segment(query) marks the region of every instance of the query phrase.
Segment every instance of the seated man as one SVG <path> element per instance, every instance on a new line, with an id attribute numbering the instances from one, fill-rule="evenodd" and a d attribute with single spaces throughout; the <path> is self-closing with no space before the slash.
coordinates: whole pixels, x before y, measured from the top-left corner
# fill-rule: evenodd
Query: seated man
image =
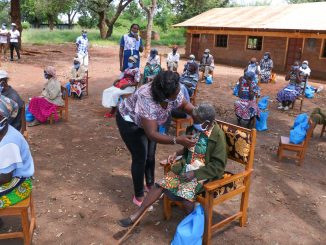
<path id="1" fill-rule="evenodd" d="M 140 80 L 140 71 L 137 65 L 138 60 L 138 56 L 130 56 L 128 60 L 128 68 L 124 70 L 121 77 L 112 84 L 114 85 L 108 88 L 103 91 L 102 100 L 102 105 L 107 108 L 111 108 L 110 112 L 107 112 L 104 117 L 110 118 L 114 116 L 115 114 L 117 104 L 120 97 L 125 94 L 131 94 L 135 91 L 138 84 Z"/>
<path id="2" fill-rule="evenodd" d="M 144 73 L 143 82 L 144 84 L 148 82 L 153 80 L 153 79 L 161 70 L 160 61 L 160 57 L 158 54 L 158 53 L 157 49 L 153 48 L 154 49 L 151 49 L 149 56 L 148 56 L 146 65 L 144 69 Z"/>
<path id="3" fill-rule="evenodd" d="M 175 44 L 172 49 L 172 52 L 168 54 L 167 59 L 167 66 L 168 70 L 175 71 L 177 71 L 178 66 L 180 58 L 180 54 L 177 52 L 178 48 Z"/>
<path id="4" fill-rule="evenodd" d="M 71 76 L 69 81 L 66 85 L 67 91 L 68 89 L 68 94 L 71 95 L 71 94 L 75 97 L 81 99 L 82 95 L 86 88 L 86 69 L 82 64 L 81 66 L 79 58 L 75 57 L 74 60 L 73 66 L 71 69 Z"/>
<path id="5" fill-rule="evenodd" d="M 171 169 L 148 193 L 138 210 L 127 218 L 119 220 L 119 225 L 123 227 L 128 227 L 138 220 L 145 211 L 149 207 L 160 198 L 162 193 L 166 194 L 174 200 L 181 201 L 186 209 L 187 213 L 192 212 L 197 194 L 203 191 L 203 184 L 205 182 L 222 178 L 227 161 L 226 142 L 225 135 L 222 129 L 214 122 L 215 118 L 215 110 L 213 106 L 209 104 L 201 104 L 193 110 L 194 124 L 188 129 L 188 134 L 192 134 L 196 142 L 195 147 L 181 149 L 168 157 L 167 164 L 172 164 Z M 179 155 L 182 155 L 181 159 L 177 160 Z"/>
<path id="6" fill-rule="evenodd" d="M 185 66 L 185 70 L 181 76 L 180 77 L 180 83 L 184 84 L 186 87 L 188 91 L 190 97 L 193 95 L 194 91 L 196 88 L 199 78 L 198 71 L 198 67 L 196 63 L 187 63 Z"/>
<path id="7" fill-rule="evenodd" d="M 28 144 L 22 134 L 13 127 L 9 125 L 9 119 L 16 116 L 18 109 L 17 103 L 1 95 L 0 96 L 0 209 L 3 208 L 14 205 L 25 199 L 30 195 L 32 188 L 31 178 L 34 173 L 34 164 Z"/>
<path id="8" fill-rule="evenodd" d="M 8 74 L 8 73 L 2 70 L 0 70 L 0 94 L 11 99 L 17 103 L 18 105 L 18 113 L 16 117 L 12 118 L 9 119 L 8 123 L 20 132 L 22 124 L 21 126 L 22 109 L 24 105 L 24 102 L 19 95 L 12 87 L 8 85 L 8 79 L 9 81 Z"/>
<path id="9" fill-rule="evenodd" d="M 215 65 L 214 64 L 214 59 L 212 55 L 211 56 L 210 51 L 209 49 L 205 49 L 202 59 L 200 63 L 199 69 L 204 73 L 204 76 L 205 78 L 208 77 L 209 73 L 212 73 L 214 69 Z"/>

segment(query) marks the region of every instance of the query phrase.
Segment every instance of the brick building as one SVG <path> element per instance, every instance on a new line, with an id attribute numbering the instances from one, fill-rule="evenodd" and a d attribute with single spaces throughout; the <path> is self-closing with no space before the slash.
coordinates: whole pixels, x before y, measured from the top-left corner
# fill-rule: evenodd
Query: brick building
<path id="1" fill-rule="evenodd" d="M 217 63 L 245 67 L 252 56 L 260 60 L 266 51 L 270 51 L 274 64 L 274 71 L 286 71 L 295 60 L 303 61 L 308 60 L 311 68 L 313 77 L 326 80 L 326 2 L 318 2 L 316 3 L 309 3 L 288 5 L 228 8 L 215 8 L 176 25 L 174 27 L 183 27 L 187 28 L 186 53 L 187 56 L 192 53 L 199 59 L 206 48 L 210 49 Z"/>

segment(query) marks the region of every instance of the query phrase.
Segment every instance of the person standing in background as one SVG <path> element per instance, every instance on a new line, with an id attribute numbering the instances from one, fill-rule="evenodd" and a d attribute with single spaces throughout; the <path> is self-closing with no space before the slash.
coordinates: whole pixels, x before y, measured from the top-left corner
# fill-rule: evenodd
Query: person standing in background
<path id="1" fill-rule="evenodd" d="M 13 51 L 16 50 L 16 52 L 18 59 L 20 59 L 19 42 L 20 33 L 17 29 L 17 25 L 14 23 L 12 23 L 11 26 L 11 30 L 9 31 L 10 37 L 10 53 L 11 59 L 9 60 L 13 61 Z"/>
<path id="2" fill-rule="evenodd" d="M 8 46 L 8 39 L 9 33 L 7 29 L 7 27 L 5 23 L 3 23 L 1 27 L 0 34 L 0 57 L 3 53 L 3 56 L 5 60 L 7 59 L 6 54 Z"/>
<path id="3" fill-rule="evenodd" d="M 76 40 L 76 44 L 77 54 L 80 61 L 80 64 L 86 68 L 86 70 L 88 69 L 89 57 L 88 51 L 89 43 L 86 30 L 82 30 L 82 35 L 77 38 Z"/>

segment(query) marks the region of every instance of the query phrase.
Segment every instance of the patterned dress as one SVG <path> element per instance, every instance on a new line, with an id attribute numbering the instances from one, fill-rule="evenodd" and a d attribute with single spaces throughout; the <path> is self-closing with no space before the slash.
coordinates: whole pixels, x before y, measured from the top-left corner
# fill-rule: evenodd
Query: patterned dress
<path id="1" fill-rule="evenodd" d="M 236 86 L 238 86 L 238 92 L 241 97 L 239 96 L 240 99 L 235 102 L 235 112 L 236 116 L 242 118 L 240 119 L 248 120 L 256 116 L 260 116 L 260 111 L 257 105 L 255 98 L 250 98 L 250 90 L 251 90 L 256 94 L 258 93 L 259 89 L 259 88 L 256 83 L 252 82 L 251 84 L 251 88 L 250 88 L 248 83 L 243 77 L 241 81 L 242 85 L 241 90 L 240 92 L 240 83 Z"/>
<path id="2" fill-rule="evenodd" d="M 186 159 L 179 160 L 185 163 L 179 173 L 175 173 L 171 171 L 168 172 L 158 184 L 163 188 L 168 190 L 176 196 L 183 198 L 190 201 L 195 201 L 196 194 L 200 192 L 202 188 L 202 185 L 205 180 L 197 181 L 197 179 L 195 178 L 189 182 L 184 181 L 181 177 L 181 175 L 187 172 L 196 170 L 204 166 L 205 166 L 205 156 L 207 149 L 208 144 L 208 140 L 213 128 L 211 130 L 204 132 L 195 133 L 194 137 L 197 141 L 194 147 L 188 149 L 189 153 Z"/>
<path id="3" fill-rule="evenodd" d="M 263 59 L 260 61 L 261 77 L 261 82 L 266 83 L 271 79 L 271 71 L 273 67 L 273 63 L 272 59 L 266 59 L 268 60 Z"/>
<path id="4" fill-rule="evenodd" d="M 278 92 L 277 96 L 277 100 L 280 102 L 287 101 L 291 101 L 291 102 L 295 101 L 298 96 L 302 93 L 301 84 L 297 83 L 297 72 L 293 71 L 292 71 L 290 75 L 290 83 L 284 88 L 280 91 Z"/>

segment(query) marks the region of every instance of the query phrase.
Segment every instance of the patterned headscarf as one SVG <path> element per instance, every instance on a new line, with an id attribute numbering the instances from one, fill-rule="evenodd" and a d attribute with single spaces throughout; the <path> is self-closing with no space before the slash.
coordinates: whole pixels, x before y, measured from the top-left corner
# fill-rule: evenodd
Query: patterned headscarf
<path id="1" fill-rule="evenodd" d="M 14 101 L 9 98 L 6 97 L 2 95 L 0 95 L 0 115 L 4 116 L 2 117 L 10 118 L 10 117 L 14 118 L 17 116 L 18 112 L 18 104 Z"/>
<path id="2" fill-rule="evenodd" d="M 54 67 L 53 66 L 49 66 L 45 68 L 45 72 L 55 78 L 56 78 L 56 71 Z"/>

